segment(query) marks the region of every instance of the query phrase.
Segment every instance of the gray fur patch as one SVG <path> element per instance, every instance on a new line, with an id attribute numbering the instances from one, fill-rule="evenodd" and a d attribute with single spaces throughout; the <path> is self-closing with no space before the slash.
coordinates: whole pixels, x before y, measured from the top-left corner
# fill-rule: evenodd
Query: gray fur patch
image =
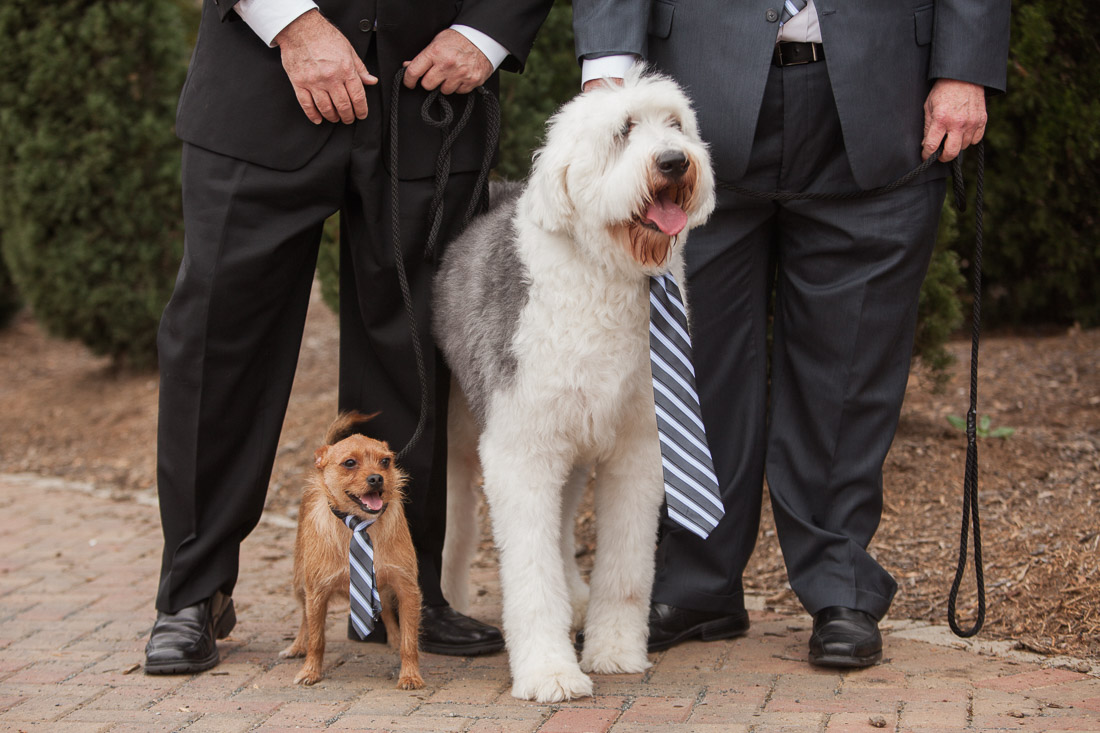
<path id="1" fill-rule="evenodd" d="M 519 258 L 516 245 L 517 235 L 513 219 L 522 183 L 494 183 L 490 186 L 490 208 L 486 213 L 474 219 L 464 233 L 448 245 L 434 282 L 432 327 L 435 339 L 463 390 L 479 426 L 484 429 L 490 394 L 513 383 L 518 365 L 513 346 L 519 315 L 527 303 L 531 282 L 525 266 Z"/>

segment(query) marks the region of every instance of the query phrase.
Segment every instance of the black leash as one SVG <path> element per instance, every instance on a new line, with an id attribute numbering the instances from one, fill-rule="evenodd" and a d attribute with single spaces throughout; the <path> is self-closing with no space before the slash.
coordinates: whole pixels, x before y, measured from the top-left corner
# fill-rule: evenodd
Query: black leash
<path id="1" fill-rule="evenodd" d="M 966 426 L 967 446 L 963 493 L 963 507 L 959 557 L 956 573 L 948 597 L 948 620 L 951 630 L 959 637 L 966 638 L 976 635 L 984 623 L 986 605 L 978 504 L 977 415 L 977 370 L 980 330 L 982 254 L 983 238 L 984 168 L 985 160 L 984 141 L 979 141 L 976 149 L 977 159 L 975 205 L 975 244 L 972 268 L 973 308 L 969 406 Z M 978 607 L 977 616 L 973 626 L 964 630 L 959 627 L 956 620 L 956 601 L 967 562 L 967 538 L 971 514 L 974 545 L 973 549 Z M 955 204 L 960 213 L 965 211 L 966 199 L 965 187 L 960 163 L 953 170 Z"/>
<path id="2" fill-rule="evenodd" d="M 487 183 L 493 156 L 499 139 L 500 125 L 500 108 L 497 98 L 482 86 L 466 96 L 466 103 L 457 122 L 450 101 L 437 89 L 431 91 L 421 106 L 421 118 L 424 123 L 445 132 L 436 164 L 434 194 L 429 212 L 430 228 L 425 243 L 424 255 L 427 261 L 432 261 L 443 217 L 443 200 L 450 173 L 452 145 L 469 122 L 477 97 L 483 102 L 488 120 L 485 151 L 475 188 L 461 224 L 464 230 L 477 210 Z M 400 67 L 395 75 L 391 95 L 390 124 L 390 164 L 391 236 L 400 287 L 412 339 L 421 399 L 417 425 L 407 444 L 397 453 L 397 460 L 402 459 L 421 437 L 426 426 L 429 390 L 420 333 L 418 328 L 401 244 L 398 167 L 399 100 L 405 69 Z M 433 105 L 439 105 L 440 117 L 435 119 L 430 112 Z"/>
<path id="3" fill-rule="evenodd" d="M 948 599 L 948 620 L 950 628 L 957 636 L 965 638 L 976 635 L 984 623 L 986 604 L 978 506 L 977 419 L 977 370 L 980 330 L 981 281 L 983 236 L 984 168 L 985 159 L 984 140 L 976 145 L 977 163 L 975 209 L 975 246 L 972 270 L 973 305 L 969 408 L 966 427 L 967 447 L 963 493 L 962 523 L 958 564 Z M 806 193 L 779 191 L 767 192 L 744 188 L 727 182 L 717 181 L 718 187 L 752 198 L 781 202 L 800 200 L 848 200 L 866 198 L 885 194 L 909 183 L 931 167 L 942 154 L 942 146 L 926 160 L 900 178 L 884 186 L 864 191 L 829 193 Z M 956 622 L 956 601 L 967 562 L 968 532 L 973 525 L 975 575 L 977 591 L 978 613 L 974 625 L 968 629 L 961 629 Z M 954 204 L 960 213 L 966 210 L 966 195 L 961 154 L 952 161 Z"/>

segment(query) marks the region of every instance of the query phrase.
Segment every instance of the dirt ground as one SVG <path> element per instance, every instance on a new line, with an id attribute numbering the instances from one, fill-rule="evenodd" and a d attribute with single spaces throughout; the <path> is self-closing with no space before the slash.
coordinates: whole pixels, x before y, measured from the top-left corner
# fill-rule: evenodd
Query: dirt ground
<path id="1" fill-rule="evenodd" d="M 1073 329 L 1040 333 L 987 336 L 981 343 L 979 413 L 991 416 L 991 428 L 1010 427 L 1017 431 L 1009 437 L 979 440 L 980 510 L 988 607 L 983 638 L 1010 639 L 1029 650 L 1100 659 L 1100 389 L 1100 330 Z M 155 479 L 155 438 L 158 380 L 154 373 L 116 373 L 105 359 L 90 356 L 82 346 L 45 337 L 25 311 L 0 336 L 0 473 L 28 472 L 93 483 L 123 499 L 136 493 L 151 494 Z M 899 430 L 885 468 L 885 516 L 871 548 L 901 585 L 890 616 L 945 623 L 948 593 L 958 556 L 965 437 L 946 418 L 966 413 L 970 342 L 958 341 L 949 347 L 957 358 L 945 390 L 936 394 L 926 371 L 918 364 L 911 378 Z M 268 513 L 295 517 L 303 471 L 336 408 L 337 321 L 315 292 L 296 379 L 268 496 Z M 788 586 L 767 505 L 755 556 L 745 576 L 746 589 L 765 596 L 768 606 L 797 612 L 799 606 Z M 590 562 L 594 542 L 590 500 L 583 508 L 578 527 L 582 563 Z M 972 569 L 968 569 L 959 603 L 962 626 L 970 626 L 975 610 Z M 492 562 L 491 544 L 486 537 L 479 562 Z"/>

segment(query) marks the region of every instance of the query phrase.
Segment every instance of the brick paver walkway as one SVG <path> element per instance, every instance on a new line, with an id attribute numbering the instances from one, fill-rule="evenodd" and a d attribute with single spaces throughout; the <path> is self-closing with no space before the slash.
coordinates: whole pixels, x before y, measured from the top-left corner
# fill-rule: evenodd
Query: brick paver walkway
<path id="1" fill-rule="evenodd" d="M 686 644 L 652 657 L 654 665 L 645 675 L 597 676 L 594 698 L 547 706 L 512 699 L 505 656 L 454 658 L 426 654 L 421 657 L 427 688 L 412 693 L 396 690 L 397 657 L 382 646 L 347 642 L 342 610 L 331 615 L 325 680 L 307 689 L 291 683 L 300 662 L 277 657 L 297 627 L 297 610 L 289 592 L 293 529 L 264 522 L 243 546 L 241 580 L 235 593 L 239 622 L 231 638 L 221 643 L 222 663 L 212 671 L 194 676 L 152 677 L 141 673 L 142 650 L 151 624 L 161 537 L 156 509 L 144 503 L 119 501 L 57 481 L 0 475 L 0 730 L 221 732 L 305 729 L 558 733 L 584 731 L 640 732 L 905 731 L 1100 731 L 1100 680 L 1080 671 L 917 640 L 898 630 L 886 636 L 886 662 L 871 669 L 847 673 L 814 669 L 804 662 L 809 620 L 754 612 L 748 637 L 728 642 Z M 473 614 L 499 622 L 499 591 L 491 570 L 474 578 L 482 589 Z"/>

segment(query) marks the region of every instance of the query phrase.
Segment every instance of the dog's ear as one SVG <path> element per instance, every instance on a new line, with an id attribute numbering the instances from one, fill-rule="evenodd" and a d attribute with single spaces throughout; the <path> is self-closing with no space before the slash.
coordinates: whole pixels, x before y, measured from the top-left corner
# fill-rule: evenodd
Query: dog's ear
<path id="1" fill-rule="evenodd" d="M 570 197 L 567 181 L 569 166 L 564 160 L 555 160 L 553 154 L 544 149 L 536 153 L 525 196 L 527 200 L 527 212 L 533 222 L 543 230 L 553 232 L 569 231 L 571 223 L 575 216 L 575 207 Z"/>
<path id="2" fill-rule="evenodd" d="M 317 469 L 323 469 L 325 465 L 325 461 L 328 452 L 329 446 L 320 446 L 315 452 L 315 457 L 314 464 Z"/>

